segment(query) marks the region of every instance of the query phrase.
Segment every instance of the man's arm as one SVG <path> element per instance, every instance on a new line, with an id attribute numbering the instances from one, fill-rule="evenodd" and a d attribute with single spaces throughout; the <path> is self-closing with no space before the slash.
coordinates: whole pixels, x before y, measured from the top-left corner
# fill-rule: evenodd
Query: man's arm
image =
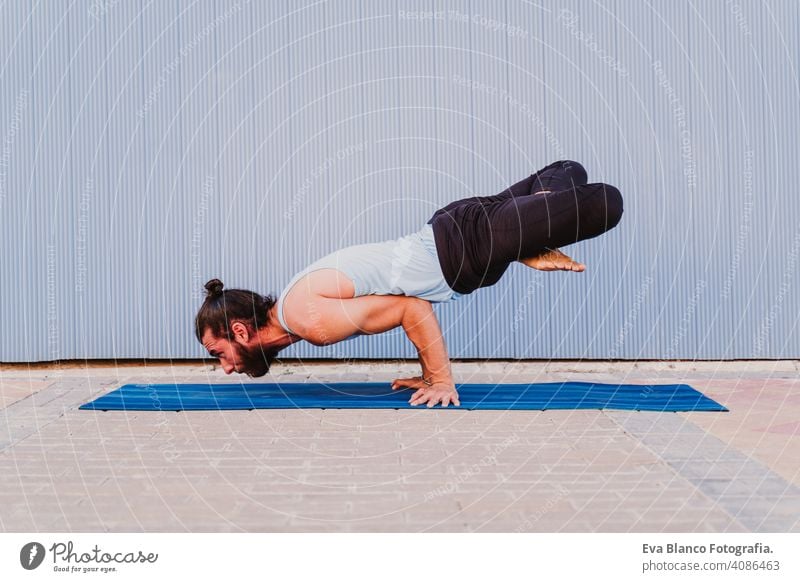
<path id="1" fill-rule="evenodd" d="M 330 345 L 356 334 L 378 334 L 401 326 L 417 349 L 424 377 L 418 382 L 396 380 L 399 385 L 418 389 L 410 401 L 413 405 L 427 402 L 430 407 L 440 402 L 444 405 L 451 401 L 458 405 L 458 398 L 453 381 L 449 359 L 441 330 L 431 304 L 423 299 L 398 295 L 370 295 L 344 299 L 324 297 L 311 293 L 297 299 L 297 307 L 303 306 L 304 320 L 300 325 L 293 324 L 297 334 L 314 345 Z"/>
<path id="2" fill-rule="evenodd" d="M 404 316 L 403 325 L 404 329 L 411 342 L 415 345 L 423 368 L 423 378 L 432 383 L 453 381 L 449 358 L 443 336 L 437 319 L 430 302 L 415 297 L 418 301 L 408 306 Z"/>

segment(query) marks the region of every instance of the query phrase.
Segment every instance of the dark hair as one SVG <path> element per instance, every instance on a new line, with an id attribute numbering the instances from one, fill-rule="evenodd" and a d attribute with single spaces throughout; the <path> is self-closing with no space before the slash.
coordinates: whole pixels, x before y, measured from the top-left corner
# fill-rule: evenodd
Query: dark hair
<path id="1" fill-rule="evenodd" d="M 195 323 L 195 330 L 198 341 L 202 342 L 202 337 L 206 329 L 210 329 L 215 337 L 223 337 L 229 340 L 233 339 L 230 327 L 231 323 L 238 320 L 244 322 L 253 333 L 270 322 L 269 310 L 276 304 L 276 298 L 271 295 L 262 295 L 248 290 L 238 289 L 229 289 L 223 290 L 224 284 L 218 279 L 211 279 L 205 285 L 206 297 L 196 316 Z"/>

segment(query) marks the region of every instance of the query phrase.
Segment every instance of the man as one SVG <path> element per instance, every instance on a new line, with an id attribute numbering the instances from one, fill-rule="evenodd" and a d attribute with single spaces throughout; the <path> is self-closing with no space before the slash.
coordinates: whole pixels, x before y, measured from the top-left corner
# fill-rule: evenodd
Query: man
<path id="1" fill-rule="evenodd" d="M 277 299 L 238 289 L 225 290 L 217 278 L 206 283 L 207 297 L 196 316 L 196 336 L 228 374 L 234 371 L 256 377 L 264 375 L 280 350 L 302 339 L 320 347 L 366 334 L 378 334 L 401 326 L 417 349 L 422 369 L 421 377 L 395 379 L 391 388 L 412 388 L 411 405 L 460 405 L 452 375 L 445 343 L 431 303 L 449 301 L 496 283 L 514 260 L 538 270 L 583 272 L 586 267 L 559 251 L 559 247 L 597 236 L 616 226 L 623 212 L 622 196 L 615 187 L 601 183 L 587 184 L 587 174 L 579 162 L 559 160 L 494 196 L 474 197 L 458 200 L 438 210 L 420 231 L 394 240 L 347 247 L 319 259 L 295 275 Z"/>

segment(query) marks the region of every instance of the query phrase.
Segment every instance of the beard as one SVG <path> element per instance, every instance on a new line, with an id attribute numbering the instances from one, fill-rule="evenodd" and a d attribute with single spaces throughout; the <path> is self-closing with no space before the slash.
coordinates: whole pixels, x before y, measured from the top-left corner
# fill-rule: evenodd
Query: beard
<path id="1" fill-rule="evenodd" d="M 246 374 L 251 377 L 260 377 L 265 375 L 269 370 L 276 357 L 279 352 L 276 348 L 268 349 L 263 348 L 259 345 L 252 347 L 239 344 L 234 344 L 236 353 L 236 364 L 239 369 L 238 371 Z"/>

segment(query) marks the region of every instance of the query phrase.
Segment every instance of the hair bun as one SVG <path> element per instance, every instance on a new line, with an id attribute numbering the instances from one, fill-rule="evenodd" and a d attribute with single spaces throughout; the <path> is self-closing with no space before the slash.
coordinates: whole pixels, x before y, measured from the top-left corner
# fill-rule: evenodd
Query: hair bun
<path id="1" fill-rule="evenodd" d="M 207 298 L 215 299 L 221 296 L 223 291 L 224 286 L 222 282 L 218 279 L 212 279 L 207 282 L 204 287 L 207 291 Z"/>

